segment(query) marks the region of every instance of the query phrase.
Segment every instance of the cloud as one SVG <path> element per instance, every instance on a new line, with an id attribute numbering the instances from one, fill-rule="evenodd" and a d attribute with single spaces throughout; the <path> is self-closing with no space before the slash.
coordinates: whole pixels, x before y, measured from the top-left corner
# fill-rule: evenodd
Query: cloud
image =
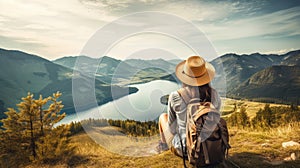
<path id="1" fill-rule="evenodd" d="M 162 58 L 167 59 L 182 59 L 186 57 L 186 56 L 195 55 L 195 52 L 190 48 L 184 44 L 180 41 L 169 36 L 157 33 L 140 33 L 121 40 L 117 43 L 108 51 L 107 55 L 110 56 L 117 57 L 121 59 L 125 59 L 142 57 L 144 58 L 148 57 L 147 59 L 159 58 L 158 55 Z M 141 54 L 146 54 L 148 55 L 141 56 Z M 156 55 L 150 55 L 154 53 L 158 54 Z"/>
<path id="2" fill-rule="evenodd" d="M 112 19 L 111 17 L 94 10 L 90 10 L 77 1 L 70 0 L 60 1 L 40 1 L 32 0 L 25 3 L 18 1 L 0 1 L 1 10 L 0 15 L 0 34 L 8 39 L 17 39 L 19 49 L 30 52 L 34 49 L 38 55 L 52 59 L 65 55 L 74 54 L 79 54 L 82 47 L 91 35 L 108 20 Z M 38 48 L 30 48 L 25 43 L 38 43 L 43 44 L 35 46 Z M 8 45 L 2 44 L 3 47 Z M 12 46 L 8 48 L 16 48 Z M 19 44 L 24 43 L 24 46 Z"/>
<path id="3" fill-rule="evenodd" d="M 287 9 L 264 15 L 247 18 L 241 18 L 227 21 L 223 23 L 213 23 L 201 26 L 199 25 L 212 39 L 217 40 L 227 40 L 243 38 L 261 36 L 265 36 L 266 38 L 270 38 L 280 36 L 300 35 L 300 7 L 295 7 L 293 8 Z"/>
<path id="4" fill-rule="evenodd" d="M 291 48 L 289 49 L 285 49 L 275 50 L 264 52 L 264 54 L 284 54 L 289 52 L 292 51 L 297 50 L 295 48 Z"/>
<path id="5" fill-rule="evenodd" d="M 29 52 L 33 51 L 42 56 L 53 59 L 66 55 L 78 55 L 88 39 L 100 28 L 104 25 L 113 21 L 122 16 L 137 12 L 150 11 L 156 11 L 170 13 L 178 16 L 194 23 L 216 45 L 217 49 L 222 52 L 245 51 L 250 51 L 242 44 L 235 41 L 238 40 L 248 43 L 256 42 L 263 45 L 263 42 L 267 39 L 271 44 L 273 39 L 275 45 L 271 48 L 270 44 L 265 46 L 268 51 L 276 50 L 283 38 L 299 36 L 300 32 L 300 7 L 296 2 L 294 7 L 292 1 L 272 4 L 270 1 L 216 1 L 194 0 L 190 1 L 168 0 L 134 0 L 114 1 L 92 0 L 66 0 L 62 1 L 58 0 L 49 1 L 31 0 L 25 3 L 20 0 L 11 0 L 9 1 L 0 1 L 0 33 L 3 40 L 0 47 L 16 48 Z M 190 31 L 189 27 L 183 25 L 179 25 L 187 38 L 193 38 L 194 34 Z M 127 22 L 122 23 L 125 27 L 136 26 L 143 26 L 143 23 Z M 297 44 L 285 44 L 284 46 L 288 48 L 293 48 Z M 171 41 L 166 40 L 166 42 L 156 42 L 157 45 L 162 45 Z M 299 44 L 299 40 L 293 37 L 293 42 Z M 126 46 L 123 50 L 118 53 L 125 52 Z M 40 44 L 33 48 L 33 44 Z M 132 43 L 127 45 L 135 45 L 133 40 Z M 162 20 L 162 22 L 168 22 L 168 20 Z M 157 25 L 163 27 L 166 25 Z"/>
<path id="6" fill-rule="evenodd" d="M 249 5 L 248 3 L 241 6 L 239 2 L 233 3 L 229 1 L 213 1 L 193 0 L 189 1 L 171 0 L 135 0 L 113 1 L 91 0 L 80 0 L 81 3 L 87 6 L 100 10 L 104 9 L 112 15 L 120 17 L 121 16 L 126 15 L 133 12 L 156 11 L 169 13 L 177 15 L 184 18 L 188 20 L 207 21 L 214 21 L 218 19 L 222 19 L 227 16 L 245 9 L 245 5 Z"/>

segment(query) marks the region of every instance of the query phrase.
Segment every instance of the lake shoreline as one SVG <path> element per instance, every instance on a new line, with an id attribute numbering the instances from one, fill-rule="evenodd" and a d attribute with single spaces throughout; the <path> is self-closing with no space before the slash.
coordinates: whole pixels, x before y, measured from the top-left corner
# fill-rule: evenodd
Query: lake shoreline
<path id="1" fill-rule="evenodd" d="M 169 93 L 178 89 L 179 85 L 176 83 L 165 80 L 155 80 L 150 82 L 139 84 L 127 85 L 130 87 L 134 87 L 138 89 L 138 91 L 122 97 L 113 100 L 99 106 L 88 109 L 84 111 L 77 112 L 73 114 L 69 114 L 58 124 L 66 124 L 70 123 L 74 121 L 78 122 L 82 120 L 91 118 L 98 119 L 105 118 L 103 119 L 124 120 L 129 119 L 139 121 L 149 121 L 156 120 L 161 113 L 165 110 L 166 106 L 160 103 L 160 98 L 165 95 Z"/>

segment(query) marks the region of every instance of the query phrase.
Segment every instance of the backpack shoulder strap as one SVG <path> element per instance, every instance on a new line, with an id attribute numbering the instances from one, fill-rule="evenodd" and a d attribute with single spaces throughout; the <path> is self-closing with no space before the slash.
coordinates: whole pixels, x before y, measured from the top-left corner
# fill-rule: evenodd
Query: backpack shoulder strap
<path id="1" fill-rule="evenodd" d="M 185 88 L 181 88 L 178 90 L 177 91 L 183 100 L 186 105 L 189 104 L 190 99 L 191 99 L 190 95 L 189 95 L 187 90 Z"/>

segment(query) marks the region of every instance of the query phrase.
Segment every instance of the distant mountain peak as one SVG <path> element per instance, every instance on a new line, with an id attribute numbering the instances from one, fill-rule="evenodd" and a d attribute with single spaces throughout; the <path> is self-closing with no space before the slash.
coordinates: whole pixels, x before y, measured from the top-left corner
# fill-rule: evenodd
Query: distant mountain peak
<path id="1" fill-rule="evenodd" d="M 29 54 L 25 52 L 17 50 L 12 50 L 4 49 L 0 48 L 0 57 L 5 57 L 3 56 L 9 57 L 13 59 L 15 59 L 29 61 L 30 59 L 38 61 L 44 61 L 50 63 L 52 62 L 46 59 L 41 57 L 34 54 Z"/>
<path id="2" fill-rule="evenodd" d="M 235 57 L 242 56 L 235 53 L 227 53 L 219 57 L 226 57 L 231 56 Z"/>
<path id="3" fill-rule="evenodd" d="M 291 55 L 300 54 L 300 50 L 296 50 L 292 51 L 290 51 L 287 53 L 282 55 Z"/>

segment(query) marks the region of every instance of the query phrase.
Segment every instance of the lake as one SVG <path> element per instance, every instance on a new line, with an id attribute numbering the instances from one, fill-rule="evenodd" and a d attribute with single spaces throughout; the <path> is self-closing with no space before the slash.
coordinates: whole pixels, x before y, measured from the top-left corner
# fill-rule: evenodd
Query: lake
<path id="1" fill-rule="evenodd" d="M 122 119 L 120 120 L 130 119 L 140 121 L 149 121 L 154 120 L 158 118 L 160 114 L 167 111 L 167 106 L 160 103 L 160 98 L 164 95 L 168 94 L 173 91 L 177 90 L 180 86 L 176 83 L 168 81 L 161 80 L 152 81 L 147 83 L 141 84 L 129 85 L 137 88 L 140 90 L 137 92 L 123 97 L 118 99 L 88 110 L 79 113 L 68 115 L 58 124 L 64 124 L 69 123 L 73 121 L 78 121 L 88 119 L 90 118 L 99 119 L 103 118 L 108 119 Z"/>

